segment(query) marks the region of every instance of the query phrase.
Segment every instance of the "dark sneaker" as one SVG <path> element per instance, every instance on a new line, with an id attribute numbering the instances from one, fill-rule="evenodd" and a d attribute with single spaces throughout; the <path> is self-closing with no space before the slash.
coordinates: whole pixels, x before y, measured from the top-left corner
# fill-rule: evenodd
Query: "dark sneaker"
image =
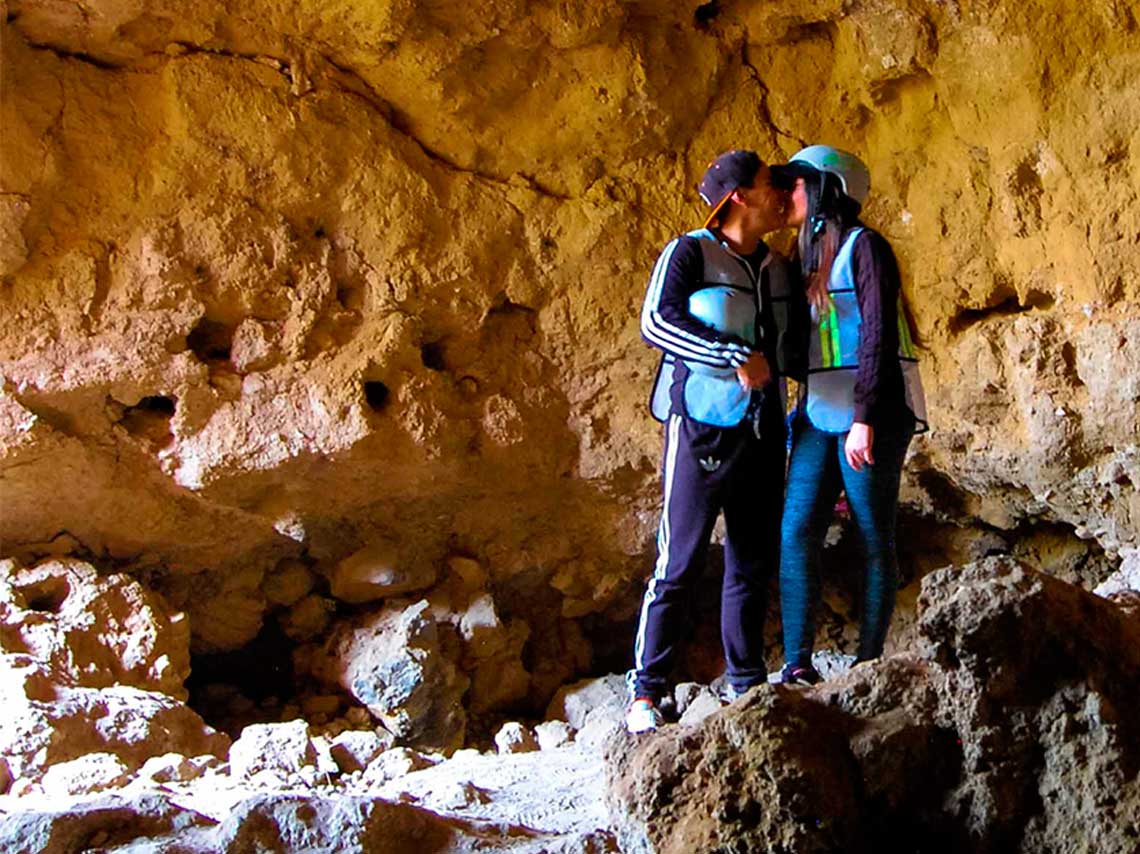
<path id="1" fill-rule="evenodd" d="M 779 679 L 780 684 L 803 686 L 811 686 L 821 682 L 822 678 L 812 665 L 805 666 L 799 665 L 786 664 L 780 672 Z"/>

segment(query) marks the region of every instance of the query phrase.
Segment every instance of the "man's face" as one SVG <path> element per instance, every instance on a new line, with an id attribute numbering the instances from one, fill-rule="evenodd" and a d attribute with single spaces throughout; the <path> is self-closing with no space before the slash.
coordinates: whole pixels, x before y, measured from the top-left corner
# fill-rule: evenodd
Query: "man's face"
<path id="1" fill-rule="evenodd" d="M 755 178 L 751 187 L 739 187 L 737 192 L 743 203 L 742 207 L 749 227 L 761 234 L 784 227 L 789 194 L 772 186 L 770 173 L 768 165 L 762 165 Z"/>

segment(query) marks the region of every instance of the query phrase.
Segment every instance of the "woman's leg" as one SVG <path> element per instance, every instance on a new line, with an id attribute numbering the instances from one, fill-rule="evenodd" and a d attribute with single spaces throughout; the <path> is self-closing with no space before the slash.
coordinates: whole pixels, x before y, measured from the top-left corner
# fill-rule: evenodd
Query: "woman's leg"
<path id="1" fill-rule="evenodd" d="M 814 637 L 814 612 L 819 593 L 819 565 L 820 553 L 840 486 L 840 479 L 835 453 L 838 436 L 815 429 L 806 418 L 799 418 L 794 428 L 781 531 L 780 594 L 783 628 L 785 663 L 797 666 L 810 666 Z"/>
<path id="2" fill-rule="evenodd" d="M 874 464 L 865 466 L 858 473 L 848 465 L 840 442 L 838 452 L 838 461 L 850 508 L 866 556 L 858 661 L 867 660 L 881 655 L 893 611 L 897 591 L 898 573 L 896 546 L 896 527 L 898 498 L 902 467 L 914 429 L 914 422 L 912 417 L 902 424 L 890 425 L 876 430 L 873 444 Z"/>

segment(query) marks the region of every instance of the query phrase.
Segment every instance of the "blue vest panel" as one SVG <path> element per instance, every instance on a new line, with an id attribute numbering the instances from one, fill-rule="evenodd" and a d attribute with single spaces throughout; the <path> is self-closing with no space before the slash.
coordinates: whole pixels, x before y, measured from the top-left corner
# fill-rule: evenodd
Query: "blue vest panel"
<path id="1" fill-rule="evenodd" d="M 864 229 L 855 228 L 836 255 L 832 267 L 828 288 L 829 304 L 822 315 L 812 306 L 812 332 L 809 343 L 809 373 L 807 387 L 806 414 L 815 428 L 829 432 L 847 432 L 854 421 L 854 389 L 861 318 L 855 286 L 852 258 L 854 243 Z M 900 294 L 898 307 L 899 353 L 907 404 L 924 430 L 926 425 L 925 400 L 914 346 L 902 307 Z"/>
<path id="2" fill-rule="evenodd" d="M 689 234 L 699 239 L 703 257 L 704 281 L 709 285 L 690 296 L 689 309 L 691 314 L 721 332 L 738 336 L 751 345 L 757 344 L 758 297 L 756 286 L 746 265 L 724 247 L 711 231 L 703 229 Z M 689 374 L 684 383 L 683 400 L 686 412 L 692 419 L 715 426 L 730 427 L 739 424 L 746 416 L 752 393 L 740 386 L 734 369 L 714 369 L 698 363 L 685 361 Z"/>

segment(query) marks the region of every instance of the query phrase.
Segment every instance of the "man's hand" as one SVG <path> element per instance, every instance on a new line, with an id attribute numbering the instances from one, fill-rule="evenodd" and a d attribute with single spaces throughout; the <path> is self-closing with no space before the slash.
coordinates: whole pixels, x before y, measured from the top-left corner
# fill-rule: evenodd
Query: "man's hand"
<path id="1" fill-rule="evenodd" d="M 874 429 L 868 424 L 857 422 L 852 425 L 847 437 L 844 450 L 847 463 L 856 471 L 861 471 L 863 464 L 874 465 L 873 453 Z"/>
<path id="2" fill-rule="evenodd" d="M 745 363 L 736 369 L 738 380 L 743 388 L 753 390 L 761 388 L 768 383 L 771 377 L 771 371 L 765 358 L 761 353 L 753 352 Z"/>

